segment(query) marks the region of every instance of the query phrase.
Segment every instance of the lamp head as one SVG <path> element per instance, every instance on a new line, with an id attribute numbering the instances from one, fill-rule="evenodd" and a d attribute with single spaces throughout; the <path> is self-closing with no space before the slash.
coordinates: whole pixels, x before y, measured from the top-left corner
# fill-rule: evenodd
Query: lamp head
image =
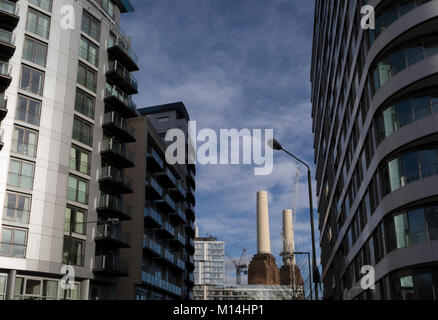
<path id="1" fill-rule="evenodd" d="M 271 139 L 268 141 L 268 145 L 274 150 L 282 150 L 283 148 L 279 142 L 275 139 Z"/>

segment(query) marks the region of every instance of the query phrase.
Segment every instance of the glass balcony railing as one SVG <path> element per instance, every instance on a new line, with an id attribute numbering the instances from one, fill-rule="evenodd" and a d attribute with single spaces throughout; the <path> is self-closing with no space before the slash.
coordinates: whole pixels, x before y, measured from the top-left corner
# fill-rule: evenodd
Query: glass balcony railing
<path id="1" fill-rule="evenodd" d="M 149 237 L 145 235 L 144 236 L 144 248 L 146 248 L 154 252 L 155 254 L 160 255 L 161 255 L 162 251 L 162 249 L 161 245 L 160 245 Z"/>
<path id="2" fill-rule="evenodd" d="M 2 29 L 0 29 L 0 42 L 6 43 L 6 44 L 10 45 L 14 45 L 15 43 L 15 36 L 14 38 L 12 32 L 7 31 Z"/>
<path id="3" fill-rule="evenodd" d="M 0 75 L 6 76 L 9 77 L 11 76 L 11 70 L 12 68 L 10 64 L 5 62 L 0 61 Z"/>
<path id="4" fill-rule="evenodd" d="M 2 94 L 0 94 L 0 109 L 7 109 L 7 101 L 8 101 L 6 96 Z"/>
<path id="5" fill-rule="evenodd" d="M 176 257 L 175 258 L 175 264 L 179 269 L 184 270 L 185 270 L 185 263 L 180 259 Z"/>
<path id="6" fill-rule="evenodd" d="M 136 132 L 134 128 L 130 125 L 128 123 L 127 119 L 121 117 L 118 113 L 114 112 L 108 112 L 110 113 L 105 113 L 104 118 L 103 125 L 109 124 L 113 124 L 129 133 L 130 135 L 134 137 Z"/>
<path id="7" fill-rule="evenodd" d="M 120 143 L 114 139 L 104 139 L 102 145 L 102 152 L 110 151 L 116 154 L 121 156 L 131 162 L 133 162 L 134 157 L 132 153 L 126 149 L 125 145 L 124 145 Z"/>
<path id="8" fill-rule="evenodd" d="M 153 177 L 149 176 L 146 180 L 149 186 L 154 189 L 157 193 L 161 195 L 163 193 L 163 189 Z"/>
<path id="9" fill-rule="evenodd" d="M 102 168 L 100 175 L 100 179 L 110 179 L 115 182 L 121 184 L 130 189 L 132 189 L 132 180 L 116 168 L 109 166 Z"/>
<path id="10" fill-rule="evenodd" d="M 2 11 L 6 12 L 10 14 L 17 15 L 18 17 L 19 10 L 18 12 L 18 8 L 14 2 L 7 0 L 0 0 L 0 11 Z"/>
<path id="11" fill-rule="evenodd" d="M 93 269 L 95 272 L 100 271 L 108 272 L 109 273 L 124 274 L 128 274 L 129 272 L 129 266 L 127 262 L 119 259 L 115 257 L 112 257 L 108 255 L 103 255 L 99 256 L 96 256 L 94 260 L 94 265 Z"/>
<path id="12" fill-rule="evenodd" d="M 105 73 L 111 72 L 115 72 L 127 82 L 135 91 L 138 89 L 138 85 L 137 81 L 133 75 L 119 62 L 117 61 L 112 61 L 105 65 Z"/>
<path id="13" fill-rule="evenodd" d="M 107 42 L 107 49 L 115 48 L 116 47 L 126 53 L 127 56 L 137 65 L 138 65 L 139 60 L 137 56 L 133 51 L 128 44 L 128 41 L 124 40 L 123 38 L 119 37 L 118 39 L 114 38 L 110 38 Z"/>
<path id="14" fill-rule="evenodd" d="M 173 228 L 168 222 L 164 221 L 162 225 L 162 229 L 167 231 L 169 234 L 173 236 L 175 232 L 174 226 Z"/>
<path id="15" fill-rule="evenodd" d="M 0 144 L 3 144 L 4 134 L 4 129 L 0 128 Z"/>
<path id="16" fill-rule="evenodd" d="M 126 94 L 121 90 L 115 86 L 113 86 L 107 85 L 105 91 L 105 98 L 113 97 L 123 104 L 128 108 L 134 111 L 135 112 L 137 112 L 137 106 L 133 101 L 130 96 Z"/>
<path id="17" fill-rule="evenodd" d="M 168 250 L 163 248 L 163 257 L 169 262 L 173 264 L 175 261 L 175 255 Z"/>
<path id="18" fill-rule="evenodd" d="M 176 231 L 175 232 L 175 239 L 180 243 L 183 245 L 185 244 L 185 238 L 180 232 Z"/>
<path id="19" fill-rule="evenodd" d="M 106 194 L 102 194 L 99 200 L 99 204 L 97 210 L 103 211 L 106 210 L 115 211 L 125 216 L 131 217 L 131 206 L 128 205 L 124 203 L 121 199 L 116 196 Z"/>
<path id="20" fill-rule="evenodd" d="M 176 208 L 176 204 L 175 203 L 168 194 L 164 194 L 163 197 L 163 201 L 168 203 L 167 204 L 172 208 Z"/>
<path id="21" fill-rule="evenodd" d="M 159 165 L 162 169 L 164 165 L 164 163 L 163 161 L 157 152 L 153 149 L 152 148 L 147 151 L 147 156 L 154 159 Z"/>
<path id="22" fill-rule="evenodd" d="M 182 292 L 181 288 L 169 282 L 151 274 L 147 272 L 143 271 L 142 274 L 142 281 L 148 284 L 156 287 L 171 293 L 178 296 L 181 296 Z"/>
<path id="23" fill-rule="evenodd" d="M 144 217 L 148 217 L 149 218 L 156 222 L 157 224 L 161 226 L 162 224 L 162 220 L 161 215 L 156 212 L 153 208 L 145 208 L 144 213 Z"/>
<path id="24" fill-rule="evenodd" d="M 105 239 L 118 241 L 127 244 L 129 244 L 130 239 L 130 235 L 127 233 L 119 230 L 119 228 L 109 224 L 102 224 L 104 225 L 99 225 L 97 226 L 96 235 L 96 239 Z"/>

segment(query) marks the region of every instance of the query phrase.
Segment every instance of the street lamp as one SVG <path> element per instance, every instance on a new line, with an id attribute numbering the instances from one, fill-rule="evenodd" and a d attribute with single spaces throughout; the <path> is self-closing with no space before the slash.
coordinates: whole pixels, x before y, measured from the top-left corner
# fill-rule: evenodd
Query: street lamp
<path id="1" fill-rule="evenodd" d="M 317 301 L 319 299 L 318 294 L 319 273 L 316 264 L 316 260 L 315 237 L 314 227 L 313 208 L 313 202 L 311 182 L 311 170 L 309 165 L 305 162 L 295 156 L 282 147 L 282 146 L 276 139 L 272 139 L 268 141 L 268 145 L 274 150 L 283 151 L 306 167 L 308 171 L 308 191 L 309 195 L 310 215 L 311 228 L 312 246 L 312 255 L 313 277 L 313 281 L 315 288 L 315 297 Z"/>

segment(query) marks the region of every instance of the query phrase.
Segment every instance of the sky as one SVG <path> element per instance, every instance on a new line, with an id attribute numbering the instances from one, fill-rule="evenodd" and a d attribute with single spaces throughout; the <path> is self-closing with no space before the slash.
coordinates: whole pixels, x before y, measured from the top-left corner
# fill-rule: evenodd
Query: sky
<path id="1" fill-rule="evenodd" d="M 273 129 L 275 138 L 287 149 L 313 166 L 313 142 L 310 95 L 310 69 L 312 45 L 314 1 L 296 0 L 131 0 L 136 12 L 123 15 L 121 25 L 126 34 L 132 38 L 132 46 L 140 60 L 140 70 L 135 76 L 139 84 L 139 94 L 133 98 L 139 107 L 144 107 L 180 101 L 184 102 L 192 120 L 197 121 L 197 129 L 211 128 L 217 132 L 221 129 Z M 274 155 L 274 169 L 271 175 L 255 176 L 253 165 L 197 165 L 196 185 L 196 222 L 201 237 L 208 234 L 226 242 L 226 252 L 232 257 L 240 257 L 243 248 L 247 248 L 249 259 L 257 252 L 256 227 L 256 192 L 263 189 L 269 192 L 270 227 L 272 252 L 280 266 L 282 209 L 292 208 L 295 180 L 298 164 L 291 158 L 277 151 Z M 298 190 L 298 207 L 295 224 L 296 251 L 311 251 L 309 210 L 306 171 L 302 166 Z M 232 263 L 227 259 L 227 280 L 230 284 L 234 282 Z M 317 215 L 315 209 L 315 225 L 317 236 L 317 248 L 319 241 Z M 315 183 L 313 179 L 314 202 L 316 208 Z"/>

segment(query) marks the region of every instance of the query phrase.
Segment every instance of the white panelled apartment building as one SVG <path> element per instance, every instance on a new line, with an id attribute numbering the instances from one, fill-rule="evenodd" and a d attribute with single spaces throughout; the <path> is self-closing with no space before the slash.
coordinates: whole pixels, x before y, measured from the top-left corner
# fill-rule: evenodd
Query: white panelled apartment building
<path id="1" fill-rule="evenodd" d="M 129 247 L 129 235 L 121 231 L 121 224 L 130 218 L 130 207 L 123 202 L 123 194 L 133 192 L 129 180 L 124 175 L 124 169 L 135 165 L 124 144 L 135 141 L 133 130 L 128 126 L 126 119 L 137 115 L 136 107 L 129 95 L 137 93 L 137 84 L 130 72 L 138 70 L 138 59 L 130 49 L 129 42 L 118 26 L 120 14 L 134 11 L 128 0 L 22 0 L 16 1 L 0 0 L 0 51 L 5 52 L 6 48 L 16 49 L 10 58 L 0 57 L 1 72 L 0 83 L 11 82 L 4 91 L 7 113 L 1 124 L 3 146 L 0 157 L 0 299 L 115 299 L 118 278 L 129 274 L 128 265 L 119 259 L 120 249 Z M 75 277 L 69 290 L 62 287 L 64 265 L 73 266 Z"/>

